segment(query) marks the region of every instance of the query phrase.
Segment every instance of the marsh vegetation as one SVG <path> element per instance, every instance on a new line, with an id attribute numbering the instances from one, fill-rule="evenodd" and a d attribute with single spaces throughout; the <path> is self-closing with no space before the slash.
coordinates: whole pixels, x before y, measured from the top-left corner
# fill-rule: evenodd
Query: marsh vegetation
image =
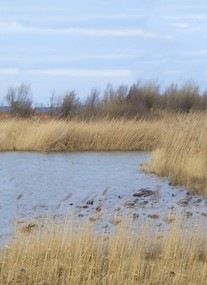
<path id="1" fill-rule="evenodd" d="M 148 162 L 144 169 L 162 176 L 168 177 L 173 184 L 179 184 L 198 191 L 205 196 L 207 195 L 207 176 L 206 172 L 207 160 L 207 136 L 206 138 L 207 125 L 206 112 L 200 113 L 196 112 L 187 114 L 169 114 L 163 113 L 162 118 L 138 119 L 129 120 L 127 119 L 105 119 L 85 121 L 73 120 L 68 121 L 64 120 L 50 120 L 44 121 L 32 119 L 12 119 L 0 121 L 0 151 L 14 150 L 35 151 L 101 151 L 119 151 L 142 150 L 150 150 L 154 153 L 152 160 Z"/>
<path id="2" fill-rule="evenodd" d="M 198 193 L 202 196 L 207 197 L 207 142 L 206 93 L 200 95 L 197 87 L 193 85 L 185 85 L 179 88 L 173 84 L 160 95 L 159 87 L 151 84 L 145 85 L 132 85 L 129 90 L 124 86 L 114 89 L 109 85 L 105 91 L 104 97 L 100 100 L 98 90 L 93 90 L 83 106 L 74 93 L 68 92 L 63 99 L 61 107 L 53 118 L 49 120 L 41 120 L 36 117 L 21 119 L 18 112 L 13 118 L 0 121 L 0 151 L 37 151 L 41 152 L 80 151 L 122 151 L 147 150 L 152 151 L 152 158 L 141 167 L 144 171 L 167 177 L 172 185 L 181 185 L 188 188 L 190 194 Z M 71 224 L 71 221 L 45 224 L 41 227 L 32 223 L 17 231 L 12 242 L 0 250 L 0 284 L 42 284 L 46 285 L 59 284 L 104 284 L 144 284 L 148 285 L 173 284 L 207 284 L 207 254 L 205 224 L 202 219 L 193 223 L 190 231 L 180 216 L 169 230 L 163 233 L 148 228 L 146 224 L 139 228 L 129 226 L 128 222 L 116 220 L 115 224 L 116 230 L 109 234 L 105 230 L 97 232 L 96 228 L 88 224 Z M 96 218 L 90 217 L 89 222 L 96 222 Z M 191 216 L 191 212 L 186 212 L 186 219 Z M 207 214 L 202 214 L 204 221 Z"/>
<path id="3" fill-rule="evenodd" d="M 28 233 L 17 232 L 12 244 L 4 248 L 0 253 L 0 284 L 19 284 L 23 285 L 30 284 L 71 284 L 75 285 L 86 284 L 94 285 L 129 284 L 144 284 L 148 285 L 173 284 L 181 285 L 188 284 L 198 284 L 202 285 L 206 284 L 207 278 L 207 262 L 206 231 L 202 228 L 202 224 L 196 227 L 189 233 L 182 224 L 177 223 L 166 235 L 161 235 L 151 231 L 145 227 L 139 229 L 135 228 L 130 230 L 127 227 L 118 225 L 116 230 L 113 234 L 107 235 L 103 233 L 98 234 L 89 224 L 81 225 L 73 225 L 70 221 L 66 221 L 65 224 L 45 224 L 44 229 L 34 229 L 33 233 L 28 227 Z"/>

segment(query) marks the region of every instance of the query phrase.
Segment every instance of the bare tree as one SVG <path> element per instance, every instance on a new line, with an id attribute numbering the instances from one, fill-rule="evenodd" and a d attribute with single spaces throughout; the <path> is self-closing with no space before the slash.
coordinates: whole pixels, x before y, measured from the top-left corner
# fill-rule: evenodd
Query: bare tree
<path id="1" fill-rule="evenodd" d="M 29 117 L 32 113 L 33 110 L 32 105 L 31 92 L 31 88 L 29 84 L 22 83 L 19 87 L 10 87 L 8 90 L 6 97 L 6 99 L 8 103 L 11 107 L 11 111 L 12 115 L 22 117 Z"/>
<path id="2" fill-rule="evenodd" d="M 67 91 L 64 96 L 62 100 L 62 103 L 60 107 L 60 118 L 70 118 L 75 115 L 80 105 L 80 103 L 79 99 L 74 91 Z"/>
<path id="3" fill-rule="evenodd" d="M 100 89 L 99 91 L 97 88 L 93 88 L 91 91 L 90 95 L 87 98 L 85 104 L 92 111 L 96 108 L 99 102 Z"/>
<path id="4" fill-rule="evenodd" d="M 50 114 L 54 116 L 58 116 L 59 115 L 62 103 L 62 99 L 61 97 L 56 95 L 55 92 L 56 91 L 53 91 L 50 98 Z"/>
<path id="5" fill-rule="evenodd" d="M 117 87 L 116 92 L 116 98 L 118 99 L 115 99 L 119 102 L 125 102 L 128 94 L 128 86 L 126 85 L 121 85 Z"/>
<path id="6" fill-rule="evenodd" d="M 115 94 L 115 90 L 112 84 L 110 83 L 108 83 L 104 91 L 104 96 L 103 100 L 104 104 L 111 103 L 109 102 L 113 101 Z"/>

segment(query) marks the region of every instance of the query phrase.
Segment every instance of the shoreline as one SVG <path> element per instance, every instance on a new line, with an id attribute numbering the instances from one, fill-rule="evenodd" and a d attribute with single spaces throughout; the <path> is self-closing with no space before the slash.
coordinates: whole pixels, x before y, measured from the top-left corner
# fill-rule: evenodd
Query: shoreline
<path id="1" fill-rule="evenodd" d="M 104 119 L 97 121 L 60 121 L 56 120 L 48 121 L 40 121 L 16 119 L 8 120 L 0 120 L 0 151 L 30 151 L 47 152 L 102 151 L 153 151 L 153 158 L 145 165 L 145 170 L 160 176 L 167 177 L 173 185 L 180 185 L 186 187 L 195 191 L 206 197 L 207 195 L 207 176 L 206 172 L 207 158 L 207 137 L 205 136 L 207 120 L 204 113 L 194 113 L 190 114 L 165 115 L 163 119 L 139 120 L 114 120 Z"/>

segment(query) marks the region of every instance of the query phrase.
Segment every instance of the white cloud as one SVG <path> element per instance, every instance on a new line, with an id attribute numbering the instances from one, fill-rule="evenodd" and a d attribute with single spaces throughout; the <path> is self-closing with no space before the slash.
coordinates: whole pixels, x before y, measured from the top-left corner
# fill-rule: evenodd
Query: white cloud
<path id="1" fill-rule="evenodd" d="M 17 32 L 22 31 L 24 30 L 24 26 L 23 26 L 18 23 L 14 21 L 8 21 L 2 22 L 1 20 L 0 25 L 0 32 Z"/>
<path id="2" fill-rule="evenodd" d="M 207 14 L 183 14 L 185 15 L 181 14 L 183 15 L 171 15 L 163 16 L 164 19 L 169 20 L 193 20 L 197 21 L 198 20 L 202 21 L 203 20 L 207 20 Z"/>
<path id="3" fill-rule="evenodd" d="M 173 24 L 174 27 L 183 29 L 187 29 L 189 26 L 189 24 L 185 23 L 177 23 Z"/>
<path id="4" fill-rule="evenodd" d="M 103 70 L 97 69 L 80 69 L 60 68 L 40 69 L 21 69 L 23 70 L 16 68 L 1 68 L 0 71 L 0 75 L 18 75 L 31 74 L 40 75 L 51 76 L 55 76 L 60 77 L 58 76 L 79 77 L 128 77 L 132 76 L 132 71 L 128 69 L 101 69 Z"/>
<path id="5" fill-rule="evenodd" d="M 126 37 L 139 37 L 157 39 L 164 39 L 169 40 L 173 38 L 171 35 L 161 35 L 141 29 L 136 28 L 122 29 L 104 29 L 82 28 L 49 28 L 29 27 L 21 24 L 17 22 L 0 22 L 0 32 L 3 33 L 38 33 L 55 34 L 53 33 L 60 34 L 66 34 L 82 36 L 90 36 L 94 37 L 101 36 Z"/>
<path id="6" fill-rule="evenodd" d="M 54 76 L 63 76 L 82 77 L 128 77 L 132 76 L 132 72 L 131 71 L 127 69 L 107 70 L 97 70 L 79 69 L 56 68 L 52 69 L 39 69 L 29 70 L 29 72 L 41 75 Z"/>
<path id="7" fill-rule="evenodd" d="M 16 68 L 0 68 L 0 74 L 9 75 L 18 75 L 20 72 L 20 70 Z"/>
<path id="8" fill-rule="evenodd" d="M 197 32 L 201 32 L 201 31 L 206 29 L 206 27 L 205 27 L 194 25 L 192 23 L 190 24 L 182 22 L 178 23 L 176 23 L 172 24 L 172 26 L 181 30 L 185 30 L 185 31 L 194 33 Z"/>
<path id="9" fill-rule="evenodd" d="M 9 15 L 1 17 L 1 21 L 4 23 L 14 23 L 21 22 L 22 20 L 27 22 L 33 25 L 53 25 L 58 23 L 59 24 L 73 24 L 77 23 L 80 24 L 80 23 L 84 24 L 88 22 L 90 23 L 91 22 L 96 21 L 96 22 L 105 20 L 114 21 L 126 21 L 143 19 L 145 17 L 145 13 L 146 12 L 142 11 L 141 12 L 134 14 L 136 13 L 130 14 L 107 14 L 99 15 L 101 14 L 95 15 L 76 15 L 72 16 L 64 15 L 47 15 L 44 17 L 40 17 L 37 15 L 34 17 L 29 16 L 31 15 L 26 15 L 22 16 L 22 15 L 9 16 Z"/>
<path id="10" fill-rule="evenodd" d="M 44 18 L 36 18 L 35 17 L 34 22 L 44 23 L 53 22 L 77 22 L 84 21 L 103 20 L 129 20 L 143 18 L 144 16 L 144 11 L 139 12 L 141 13 L 131 14 L 108 14 L 100 15 L 76 16 L 78 15 L 67 17 L 69 16 L 63 16 L 59 17 L 55 16 L 48 16 Z"/>
<path id="11" fill-rule="evenodd" d="M 103 54 L 93 54 L 95 55 L 90 54 L 72 55 L 70 56 L 66 54 L 60 55 L 53 55 L 55 54 L 49 55 L 45 55 L 43 52 L 43 55 L 39 56 L 22 56 L 18 56 L 13 54 L 9 55 L 3 56 L 0 55 L 0 61 L 2 62 L 15 61 L 17 60 L 22 62 L 23 63 L 27 63 L 48 62 L 66 62 L 66 61 L 70 62 L 91 61 L 113 60 L 121 60 L 137 58 L 144 54 L 145 50 L 138 50 L 135 52 L 129 52 L 121 53 L 117 52 L 115 55 L 115 53 Z"/>

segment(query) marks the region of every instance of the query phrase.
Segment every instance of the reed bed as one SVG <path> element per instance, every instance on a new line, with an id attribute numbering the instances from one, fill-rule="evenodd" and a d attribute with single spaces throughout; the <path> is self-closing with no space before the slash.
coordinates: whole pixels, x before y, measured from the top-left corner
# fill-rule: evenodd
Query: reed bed
<path id="1" fill-rule="evenodd" d="M 64 284 L 79 285 L 105 285 L 109 284 L 130 285 L 140 284 L 145 285 L 158 285 L 173 284 L 180 285 L 207 284 L 207 233 L 202 223 L 198 226 L 192 225 L 191 231 L 181 222 L 176 224 L 165 234 L 152 232 L 147 228 L 139 229 L 129 227 L 127 223 L 122 223 L 116 226 L 117 230 L 113 233 L 109 234 L 97 232 L 91 225 L 74 225 L 70 220 L 62 224 L 57 225 L 48 223 L 43 227 L 29 226 L 21 230 L 17 230 L 12 242 L 6 246 L 0 249 L 0 284 L 12 285 L 17 284 L 26 285 L 60 285 Z M 199 191 L 207 197 L 207 119 L 205 114 L 191 114 L 172 116 L 154 120 L 106 120 L 85 122 L 85 121 L 53 121 L 21 120 L 13 119 L 0 121 L 0 151 L 10 150 L 59 151 L 114 150 L 153 150 L 152 160 L 145 166 L 147 170 L 170 178 L 173 184 L 180 184 Z"/>
<path id="2" fill-rule="evenodd" d="M 95 121 L 74 121 L 55 120 L 41 121 L 32 119 L 24 120 L 18 119 L 0 120 L 0 151 L 14 150 L 31 151 L 126 151 L 137 150 L 153 150 L 153 155 L 152 159 L 147 165 L 146 170 L 155 174 L 168 177 L 172 183 L 182 185 L 194 190 L 199 191 L 202 195 L 207 196 L 207 122 L 206 113 L 176 114 L 173 115 L 164 113 L 163 118 L 142 120 L 110 119 L 103 119 Z"/>
<path id="3" fill-rule="evenodd" d="M 159 143 L 159 134 L 161 122 L 156 121 L 150 122 L 142 120 L 138 121 L 134 120 L 107 120 L 84 122 L 86 121 L 65 121 L 55 120 L 43 121 L 14 119 L 12 120 L 4 120 L 0 121 L 0 150 L 3 151 L 11 150 L 38 151 L 77 151 L 100 150 L 104 151 L 119 150 L 150 150 L 156 147 Z"/>
<path id="4" fill-rule="evenodd" d="M 175 186 L 177 184 L 186 186 L 190 189 L 199 191 L 202 195 L 207 196 L 207 119 L 206 114 L 188 114 L 186 115 L 180 115 L 170 120 L 166 121 L 162 131 L 161 143 L 158 148 L 154 150 L 152 159 L 148 165 L 148 170 L 162 176 L 167 176 Z"/>
<path id="5" fill-rule="evenodd" d="M 148 285 L 174 284 L 179 285 L 207 284 L 207 254 L 206 231 L 200 227 L 194 228 L 190 233 L 180 224 L 176 224 L 169 232 L 164 235 L 153 233 L 146 229 L 139 230 L 135 229 L 128 230 L 124 225 L 117 226 L 117 231 L 113 234 L 108 235 L 104 234 L 97 234 L 93 228 L 86 224 L 74 227 L 70 222 L 65 222 L 64 229 L 61 224 L 54 226 L 48 225 L 30 234 L 24 234 L 17 232 L 12 243 L 0 250 L 0 284 L 15 284 L 28 285 L 32 284 L 57 285 L 67 284 L 76 285 L 110 285 L 114 284 L 125 285 L 133 285 L 137 284 Z"/>

